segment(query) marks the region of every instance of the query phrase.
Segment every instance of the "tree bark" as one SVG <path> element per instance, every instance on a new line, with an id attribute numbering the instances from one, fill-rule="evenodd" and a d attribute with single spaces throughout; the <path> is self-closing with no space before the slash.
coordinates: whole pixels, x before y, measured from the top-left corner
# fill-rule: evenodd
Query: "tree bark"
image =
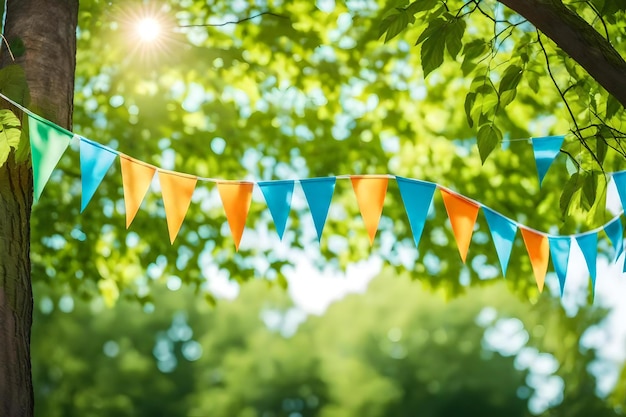
<path id="1" fill-rule="evenodd" d="M 497 0 L 525 18 L 543 33 L 555 42 L 557 46 L 583 67 L 592 77 L 626 108 L 626 62 L 612 46 L 609 41 L 600 35 L 595 29 L 579 16 L 566 7 L 561 0 Z"/>
<path id="2" fill-rule="evenodd" d="M 33 198 L 32 169 L 30 162 L 17 163 L 12 152 L 7 162 L 0 169 L 0 416 L 15 417 L 31 417 L 34 412 L 34 406 L 30 358 L 30 337 L 33 306 L 30 259 L 30 217 Z M 78 0 L 8 0 L 4 33 L 9 42 L 19 38 L 25 46 L 25 52 L 15 60 L 24 68 L 31 99 L 30 107 L 46 118 L 66 128 L 71 129 L 74 81 Z M 13 63 L 5 50 L 2 55 L 2 66 Z"/>

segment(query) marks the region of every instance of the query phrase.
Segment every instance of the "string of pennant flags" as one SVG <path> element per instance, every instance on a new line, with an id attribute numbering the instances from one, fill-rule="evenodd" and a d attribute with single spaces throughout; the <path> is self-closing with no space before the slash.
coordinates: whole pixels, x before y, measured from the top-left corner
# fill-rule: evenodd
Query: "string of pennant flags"
<path id="1" fill-rule="evenodd" d="M 172 245 L 182 225 L 198 181 L 215 183 L 224 209 L 235 247 L 239 249 L 255 186 L 260 188 L 274 222 L 278 237 L 282 239 L 291 208 L 291 202 L 295 184 L 299 183 L 304 193 L 319 241 L 322 234 L 338 179 L 350 179 L 356 197 L 358 206 L 370 240 L 373 244 L 382 212 L 389 180 L 396 180 L 407 215 L 415 244 L 419 244 L 426 220 L 435 192 L 439 190 L 446 210 L 461 259 L 465 263 L 478 213 L 482 209 L 493 240 L 503 276 L 506 275 L 512 249 L 519 229 L 528 254 L 539 291 L 543 290 L 550 258 L 559 281 L 562 296 L 564 288 L 572 242 L 576 242 L 583 254 L 590 276 L 593 290 L 595 288 L 598 236 L 603 231 L 615 249 L 614 263 L 624 250 L 622 212 L 600 227 L 581 233 L 569 235 L 553 235 L 526 226 L 472 199 L 436 183 L 392 175 L 349 175 L 291 180 L 259 181 L 226 180 L 202 177 L 160 168 L 73 133 L 19 105 L 0 93 L 1 97 L 24 111 L 28 115 L 29 134 L 33 172 L 34 200 L 38 201 L 46 184 L 72 139 L 77 138 L 79 142 L 81 181 L 81 213 L 85 210 L 113 163 L 119 158 L 121 170 L 127 229 L 131 224 L 156 174 L 160 183 L 170 241 Z M 531 138 L 540 185 L 560 149 L 565 136 Z M 626 170 L 612 174 L 622 205 L 626 208 Z"/>

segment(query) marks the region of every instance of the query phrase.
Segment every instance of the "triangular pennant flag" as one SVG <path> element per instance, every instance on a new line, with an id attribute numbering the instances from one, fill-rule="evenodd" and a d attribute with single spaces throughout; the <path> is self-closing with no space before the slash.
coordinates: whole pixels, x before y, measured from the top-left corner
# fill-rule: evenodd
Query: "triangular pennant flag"
<path id="1" fill-rule="evenodd" d="M 515 237 L 517 231 L 517 227 L 515 223 L 498 213 L 486 207 L 483 207 L 483 211 L 485 215 L 490 232 L 492 236 L 495 247 L 500 263 L 503 275 L 505 278 Z"/>
<path id="2" fill-rule="evenodd" d="M 329 178 L 322 178 L 304 179 L 299 181 L 304 192 L 314 223 L 319 242 L 321 237 L 328 213 L 335 187 L 336 179 L 334 176 Z"/>
<path id="3" fill-rule="evenodd" d="M 231 233 L 235 242 L 236 251 L 238 250 L 245 226 L 246 221 L 252 198 L 253 183 L 245 182 L 218 182 L 217 186 L 220 197 L 224 208 Z"/>
<path id="4" fill-rule="evenodd" d="M 564 140 L 564 136 L 547 136 L 549 137 L 531 138 L 539 179 L 539 184 L 541 184 L 545 176 L 553 161 L 560 151 L 562 144 Z"/>
<path id="5" fill-rule="evenodd" d="M 549 241 L 550 253 L 552 260 L 560 285 L 560 295 L 563 296 L 569 259 L 571 244 L 571 237 L 560 236 L 558 237 L 548 237 Z"/>
<path id="6" fill-rule="evenodd" d="M 605 226 L 604 230 L 612 244 L 615 250 L 615 256 L 614 262 L 616 262 L 618 257 L 620 256 L 623 251 L 624 247 L 623 242 L 623 226 L 620 218 L 618 217 Z"/>
<path id="7" fill-rule="evenodd" d="M 352 184 L 357 200 L 357 202 L 369 236 L 370 244 L 372 246 L 382 212 L 388 183 L 388 177 L 374 176 L 350 176 Z"/>
<path id="8" fill-rule="evenodd" d="M 400 192 L 406 211 L 416 247 L 418 246 L 425 224 L 427 215 L 431 205 L 436 186 L 432 183 L 409 179 L 401 177 L 396 177 Z"/>
<path id="9" fill-rule="evenodd" d="M 51 125 L 51 122 L 44 122 L 35 116 L 29 115 L 28 119 L 29 127 L 29 134 L 33 172 L 33 180 L 34 202 L 38 201 L 44 188 L 61 157 L 67 148 L 73 136 L 73 134 L 60 127 Z"/>
<path id="10" fill-rule="evenodd" d="M 181 227 L 191 202 L 197 181 L 197 177 L 171 172 L 159 171 L 158 173 L 162 194 L 169 234 L 170 242 L 173 243 Z"/>
<path id="11" fill-rule="evenodd" d="M 120 159 L 126 214 L 126 228 L 128 228 L 136 215 L 143 200 L 150 186 L 152 180 L 156 171 L 154 167 L 148 165 L 135 160 L 127 156 L 121 156 Z"/>
<path id="12" fill-rule="evenodd" d="M 290 180 L 285 181 L 277 181 L 259 182 L 258 184 L 263 194 L 275 224 L 276 229 L 279 237 L 282 240 L 291 207 L 292 198 L 294 186 L 294 181 Z"/>
<path id="13" fill-rule="evenodd" d="M 473 232 L 479 209 L 479 206 L 457 194 L 452 193 L 446 190 L 441 189 L 443 200 L 452 228 L 457 244 L 458 249 L 463 263 L 465 263 Z"/>
<path id="14" fill-rule="evenodd" d="M 543 291 L 549 260 L 549 243 L 548 238 L 544 235 L 524 228 L 520 228 L 521 233 L 530 259 L 533 271 L 539 291 Z"/>
<path id="15" fill-rule="evenodd" d="M 590 276 L 592 285 L 592 294 L 595 294 L 596 270 L 597 253 L 598 239 L 598 233 L 588 233 L 590 234 L 581 235 L 576 237 L 576 240 L 582 252 L 586 262 Z"/>
<path id="16" fill-rule="evenodd" d="M 626 210 L 626 171 L 619 171 L 621 172 L 616 172 L 612 174 L 613 179 L 617 189 L 623 209 Z"/>
<path id="17" fill-rule="evenodd" d="M 107 148 L 81 138 L 80 143 L 80 164 L 82 189 L 81 198 L 81 212 L 83 212 L 99 186 L 110 167 L 117 157 L 117 153 Z"/>

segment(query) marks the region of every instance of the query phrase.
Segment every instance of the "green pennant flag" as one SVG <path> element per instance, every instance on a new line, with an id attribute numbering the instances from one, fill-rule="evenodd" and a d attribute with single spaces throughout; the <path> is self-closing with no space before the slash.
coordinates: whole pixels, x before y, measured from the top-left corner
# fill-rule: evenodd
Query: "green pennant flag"
<path id="1" fill-rule="evenodd" d="M 32 158 L 33 173 L 34 201 L 37 202 L 54 169 L 68 146 L 73 136 L 72 133 L 54 125 L 50 122 L 47 123 L 34 116 L 29 115 L 29 135 Z"/>

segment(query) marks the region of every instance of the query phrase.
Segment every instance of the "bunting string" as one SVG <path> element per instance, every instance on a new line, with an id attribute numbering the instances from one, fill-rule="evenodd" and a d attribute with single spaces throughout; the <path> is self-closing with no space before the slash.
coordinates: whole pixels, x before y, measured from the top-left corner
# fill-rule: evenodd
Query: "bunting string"
<path id="1" fill-rule="evenodd" d="M 582 252 L 589 272 L 593 292 L 595 287 L 598 234 L 604 232 L 615 249 L 614 263 L 624 250 L 622 215 L 626 206 L 626 171 L 616 172 L 612 175 L 623 209 L 606 224 L 584 232 L 568 235 L 556 235 L 533 229 L 490 208 L 478 201 L 460 194 L 440 184 L 388 174 L 366 175 L 340 175 L 328 177 L 268 181 L 236 180 L 202 177 L 186 173 L 163 169 L 71 132 L 38 115 L 0 93 L 0 97 L 24 112 L 28 117 L 29 135 L 33 168 L 34 202 L 38 201 L 47 182 L 72 139 L 78 138 L 79 144 L 82 194 L 80 212 L 84 211 L 115 160 L 120 159 L 126 216 L 126 228 L 130 226 L 155 176 L 159 179 L 170 241 L 173 244 L 188 211 L 197 182 L 215 182 L 235 245 L 238 251 L 251 203 L 253 188 L 258 186 L 268 207 L 279 238 L 283 238 L 290 212 L 295 182 L 300 184 L 308 204 L 318 238 L 320 241 L 338 179 L 350 181 L 372 246 L 379 224 L 389 181 L 396 181 L 409 222 L 415 244 L 418 246 L 436 190 L 440 192 L 458 248 L 461 260 L 465 263 L 478 213 L 482 210 L 492 237 L 503 275 L 506 275 L 513 244 L 519 230 L 529 257 L 538 288 L 543 290 L 550 257 L 563 294 L 572 243 L 576 243 Z M 561 136 L 531 138 L 540 187 L 565 138 Z"/>

